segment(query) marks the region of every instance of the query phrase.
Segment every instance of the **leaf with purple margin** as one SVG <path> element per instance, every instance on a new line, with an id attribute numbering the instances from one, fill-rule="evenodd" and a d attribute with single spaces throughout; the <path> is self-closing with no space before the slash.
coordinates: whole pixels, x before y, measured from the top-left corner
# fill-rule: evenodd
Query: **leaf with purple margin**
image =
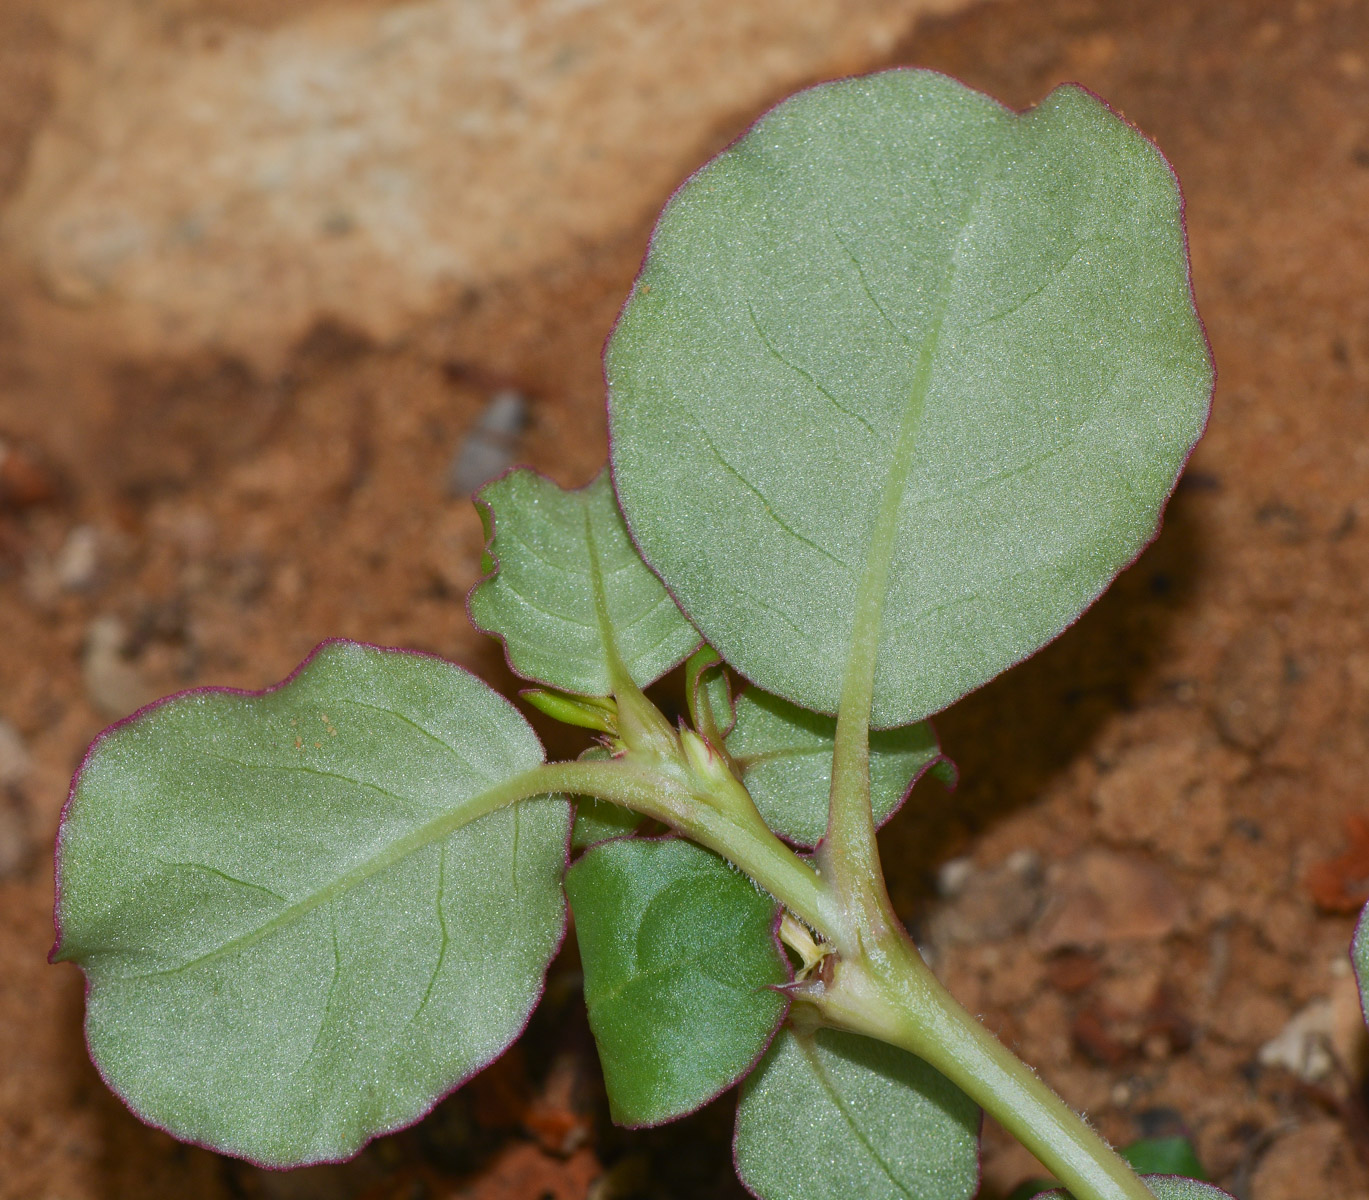
<path id="1" fill-rule="evenodd" d="M 173 698 L 102 735 L 80 771 L 60 833 L 57 959 L 77 962 L 89 978 L 86 1028 L 92 1055 L 105 1078 L 139 1116 L 184 1138 L 272 1166 L 345 1159 L 374 1136 L 417 1120 L 441 1096 L 497 1056 L 516 1038 L 541 993 L 544 973 L 564 931 L 563 873 L 569 826 L 568 804 L 549 796 L 495 808 L 544 757 L 535 734 L 514 708 L 471 674 L 433 657 L 338 642 L 324 644 L 285 685 L 258 695 L 210 689 Z"/>
<path id="2" fill-rule="evenodd" d="M 583 489 L 567 491 L 535 472 L 520 467 L 483 488 L 477 497 L 490 537 L 485 568 L 491 572 L 470 592 L 469 611 L 474 625 L 503 639 L 511 667 L 523 677 L 587 696 L 607 696 L 611 690 L 611 659 L 615 653 L 638 686 L 645 686 L 684 659 L 701 640 L 659 581 L 642 561 L 626 531 L 606 469 Z"/>
<path id="3" fill-rule="evenodd" d="M 772 900 L 717 856 L 685 840 L 612 840 L 590 850 L 567 872 L 566 887 L 574 915 L 585 979 L 585 998 L 602 1065 L 613 1119 L 624 1126 L 656 1125 L 691 1112 L 744 1076 L 765 1049 L 788 1008 L 788 998 L 775 988 L 791 980 L 790 967 L 773 933 L 778 908 Z"/>
<path id="4" fill-rule="evenodd" d="M 1180 198 L 1171 172 L 1153 145 L 1080 87 L 1064 86 L 1020 116 L 941 74 L 906 69 L 818 86 L 787 99 L 677 191 L 658 222 L 644 266 L 605 353 L 614 481 L 637 546 L 711 645 L 748 680 L 805 708 L 836 714 L 851 647 L 876 638 L 872 722 L 877 727 L 902 726 L 940 709 L 1060 634 L 1154 535 L 1162 506 L 1206 420 L 1213 373 L 1189 287 Z"/>
<path id="5" fill-rule="evenodd" d="M 724 744 L 763 818 L 772 830 L 798 846 L 813 847 L 826 832 L 836 719 L 802 709 L 752 686 L 742 693 L 736 704 L 736 721 Z M 935 765 L 945 761 L 930 723 L 921 723 L 872 733 L 869 745 L 871 804 L 876 827 L 882 824 L 898 809 L 914 782 Z"/>
<path id="6" fill-rule="evenodd" d="M 761 1200 L 968 1200 L 977 1189 L 979 1110 L 967 1096 L 926 1063 L 907 1052 L 855 1034 L 823 1029 L 810 1035 L 785 1028 L 743 1088 L 736 1117 L 735 1158 L 740 1180 Z"/>

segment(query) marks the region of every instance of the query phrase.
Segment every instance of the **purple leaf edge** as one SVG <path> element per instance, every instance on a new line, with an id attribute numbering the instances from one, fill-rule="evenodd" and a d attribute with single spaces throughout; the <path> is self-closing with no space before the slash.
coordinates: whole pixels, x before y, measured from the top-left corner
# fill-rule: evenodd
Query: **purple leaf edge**
<path id="1" fill-rule="evenodd" d="M 519 1040 L 544 996 L 549 967 L 563 949 L 569 929 L 569 905 L 562 886 L 561 927 L 536 990 L 518 1028 L 502 1047 L 440 1092 L 415 1115 L 372 1132 L 352 1150 L 338 1156 L 279 1163 L 256 1159 L 196 1138 L 187 1137 L 141 1113 L 135 1102 L 113 1083 L 91 1047 L 88 1026 L 83 1019 L 82 1029 L 87 1055 L 102 1083 L 141 1123 L 170 1135 L 180 1143 L 237 1159 L 259 1169 L 282 1172 L 310 1166 L 343 1164 L 357 1159 L 372 1142 L 418 1124 L 439 1105 L 485 1069 L 497 1062 Z M 89 744 L 76 770 L 60 813 L 54 853 L 54 894 L 53 917 L 55 939 L 47 958 L 55 966 L 62 941 L 61 912 L 62 837 L 79 783 L 92 758 L 106 739 L 164 706 L 191 696 L 211 694 L 258 698 L 280 691 L 292 684 L 324 651 L 336 646 L 354 646 L 369 650 L 435 660 L 490 686 L 470 669 L 432 652 L 380 645 L 336 636 L 319 642 L 289 674 L 276 683 L 257 689 L 210 685 L 185 689 L 154 700 L 103 729 Z M 563 851 L 562 878 L 571 862 L 572 809 Z M 86 1011 L 92 982 L 83 965 L 66 959 L 81 971 L 83 984 L 82 1003 Z M 506 698 L 495 692 L 526 724 L 528 719 Z M 545 748 L 533 729 L 533 734 L 545 763 Z"/>

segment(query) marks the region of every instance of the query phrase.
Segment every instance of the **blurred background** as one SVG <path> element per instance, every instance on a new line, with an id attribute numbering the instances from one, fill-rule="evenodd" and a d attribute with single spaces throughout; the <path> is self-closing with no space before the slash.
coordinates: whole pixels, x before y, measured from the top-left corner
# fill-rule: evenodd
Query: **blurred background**
<path id="1" fill-rule="evenodd" d="M 70 1200 L 124 1197 L 608 1199 L 742 1196 L 729 1168 L 730 1097 L 669 1129 L 628 1135 L 609 1126 L 569 948 L 524 1044 L 419 1124 L 343 1165 L 270 1175 L 144 1129 L 104 1088 L 83 1054 L 79 973 L 43 962 L 51 937 L 51 843 L 73 765 L 99 728 L 159 694 L 203 683 L 261 687 L 284 676 L 320 638 L 339 635 L 439 652 L 512 689 L 497 648 L 469 629 L 462 599 L 478 575 L 481 532 L 467 495 L 512 461 L 531 463 L 565 485 L 587 482 L 606 453 L 599 349 L 639 262 L 654 215 L 677 183 L 789 91 L 824 78 L 900 65 L 934 66 L 1021 108 L 1068 79 L 1096 90 L 1162 146 L 1186 188 L 1195 289 L 1220 369 L 1214 416 L 1156 543 L 1094 610 L 1048 650 L 945 713 L 938 726 L 964 780 L 954 800 L 928 782 L 882 838 L 895 902 L 952 988 L 1113 1140 L 1187 1131 L 1212 1177 L 1244 1200 L 1369 1197 L 1363 1028 L 1345 951 L 1369 875 L 1369 6 L 1361 0 L 693 0 L 0 0 L 0 1198 Z M 985 1197 L 1002 1198 L 1036 1167 L 993 1126 L 986 1129 Z"/>

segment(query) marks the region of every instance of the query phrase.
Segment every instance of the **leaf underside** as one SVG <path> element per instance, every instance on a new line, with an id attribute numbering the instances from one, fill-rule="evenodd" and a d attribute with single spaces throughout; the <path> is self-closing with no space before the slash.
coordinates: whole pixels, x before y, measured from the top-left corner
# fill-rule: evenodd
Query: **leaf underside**
<path id="1" fill-rule="evenodd" d="M 811 1036 L 785 1028 L 743 1088 L 737 1114 L 735 1153 L 739 1178 L 761 1200 L 951 1200 L 967 1200 L 977 1189 L 979 1110 L 968 1097 L 922 1060 L 885 1044 L 853 1034 L 824 1029 Z"/>
<path id="2" fill-rule="evenodd" d="M 753 1066 L 786 1013 L 789 1000 L 774 988 L 790 980 L 789 966 L 774 936 L 775 903 L 715 855 L 681 838 L 609 841 L 590 850 L 568 871 L 566 882 L 584 968 L 586 1001 L 602 1064 L 613 1119 L 621 1125 L 655 1125 L 687 1114 L 733 1084 Z"/>
<path id="3" fill-rule="evenodd" d="M 937 73 L 902 70 L 815 87 L 784 102 L 680 189 L 661 217 L 645 264 L 606 352 L 614 481 L 636 544 L 707 639 L 747 679 L 804 707 L 835 714 L 851 642 L 859 628 L 880 630 L 872 720 L 880 728 L 909 723 L 939 709 L 1059 634 L 1153 536 L 1161 507 L 1205 421 L 1213 375 L 1189 289 L 1179 194 L 1156 148 L 1080 88 L 1064 87 L 1021 116 Z"/>
<path id="4" fill-rule="evenodd" d="M 572 693 L 602 697 L 612 691 L 611 656 L 615 651 L 635 682 L 643 687 L 683 660 L 701 640 L 662 585 L 641 560 L 626 530 L 606 469 L 584 488 L 570 492 L 532 471 L 519 468 L 484 487 L 476 497 L 492 533 L 488 551 L 492 573 L 474 588 L 468 602 L 474 625 L 503 639 L 511 666 L 520 675 Z"/>
<path id="5" fill-rule="evenodd" d="M 91 1052 L 104 1077 L 141 1117 L 184 1138 L 273 1166 L 332 1160 L 350 1156 L 370 1137 L 414 1121 L 461 1080 L 502 1052 L 525 1024 L 564 928 L 563 872 L 569 825 L 568 804 L 548 796 L 484 814 L 490 790 L 543 761 L 537 737 L 513 707 L 473 676 L 434 657 L 328 642 L 283 687 L 258 695 L 208 690 L 171 699 L 99 740 L 78 779 L 59 841 L 58 958 L 76 961 L 89 977 L 87 1029 Z"/>
<path id="6" fill-rule="evenodd" d="M 802 709 L 752 686 L 737 699 L 735 725 L 724 743 L 759 811 L 771 829 L 796 845 L 812 847 L 823 837 L 827 825 L 836 719 Z M 911 786 L 930 766 L 942 760 L 934 731 L 925 721 L 912 725 L 872 733 L 869 745 L 871 805 L 876 827 L 884 823 L 899 807 Z"/>

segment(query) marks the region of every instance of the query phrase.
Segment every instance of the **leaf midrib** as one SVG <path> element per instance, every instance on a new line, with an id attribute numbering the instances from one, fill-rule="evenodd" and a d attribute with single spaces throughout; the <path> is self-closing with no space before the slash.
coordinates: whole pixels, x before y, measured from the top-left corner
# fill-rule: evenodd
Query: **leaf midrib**
<path id="1" fill-rule="evenodd" d="M 535 784 L 529 791 L 530 779 L 541 770 L 540 765 L 489 788 L 398 839 L 378 853 L 364 860 L 312 893 L 292 903 L 269 920 L 182 964 L 153 971 L 117 976 L 121 979 L 147 979 L 179 974 L 210 963 L 249 948 L 400 862 L 410 855 L 449 836 L 461 828 L 511 802 L 538 794 Z"/>
<path id="2" fill-rule="evenodd" d="M 839 1091 L 819 1058 L 815 1041 L 795 1033 L 794 1037 L 800 1051 L 808 1062 L 818 1085 L 836 1109 L 855 1137 L 895 1188 L 910 1200 L 918 1200 L 917 1196 L 896 1176 L 892 1167 L 875 1148 L 849 1110 L 845 1099 Z"/>

